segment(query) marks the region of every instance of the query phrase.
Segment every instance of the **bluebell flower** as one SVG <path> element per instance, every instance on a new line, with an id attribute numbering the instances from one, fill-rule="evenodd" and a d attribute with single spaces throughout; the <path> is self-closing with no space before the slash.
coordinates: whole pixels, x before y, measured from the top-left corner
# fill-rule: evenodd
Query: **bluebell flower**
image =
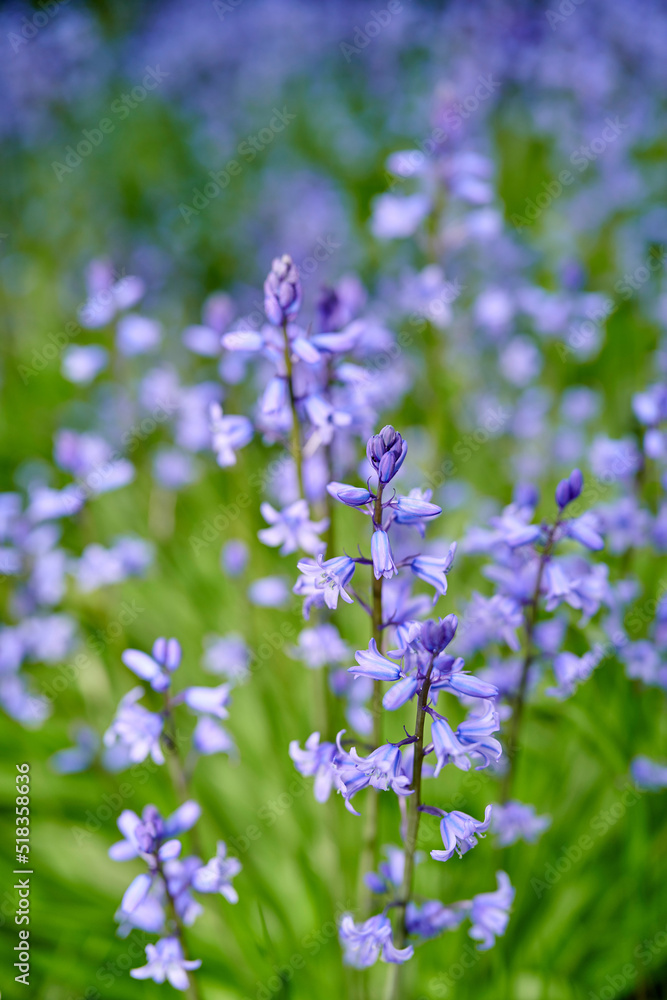
<path id="1" fill-rule="evenodd" d="M 209 673 L 226 677 L 232 683 L 240 683 L 246 680 L 249 675 L 251 653 L 243 637 L 239 633 L 231 632 L 224 636 L 209 635 L 204 638 L 204 652 L 202 660 L 202 667 Z"/>
<path id="2" fill-rule="evenodd" d="M 222 408 L 218 403 L 212 403 L 210 407 L 210 422 L 212 445 L 219 466 L 228 467 L 236 464 L 236 452 L 250 442 L 253 436 L 253 428 L 249 419 L 244 416 L 236 415 L 224 415 Z"/>
<path id="3" fill-rule="evenodd" d="M 204 866 L 197 869 L 194 873 L 192 879 L 192 886 L 201 893 L 220 893 L 231 903 L 235 903 L 239 900 L 238 893 L 231 883 L 232 878 L 240 872 L 242 867 L 240 861 L 234 857 L 227 857 L 226 844 L 222 841 L 218 841 L 216 855 Z"/>
<path id="4" fill-rule="evenodd" d="M 440 824 L 440 830 L 445 850 L 433 850 L 429 853 L 433 859 L 439 861 L 447 861 L 457 852 L 460 857 L 465 853 L 476 846 L 478 836 L 482 835 L 488 830 L 491 820 L 492 806 L 487 805 L 483 821 L 478 821 L 463 812 L 457 811 L 447 812 L 440 810 L 442 817 Z"/>
<path id="5" fill-rule="evenodd" d="M 87 386 L 108 365 L 108 353 L 103 347 L 96 345 L 71 345 L 62 352 L 61 371 L 64 378 L 73 383 Z"/>
<path id="6" fill-rule="evenodd" d="M 662 659 L 659 651 L 651 640 L 641 640 L 636 642 L 631 642 L 624 646 L 620 655 L 625 664 L 627 678 L 641 680 L 644 684 L 653 685 L 659 682 Z"/>
<path id="7" fill-rule="evenodd" d="M 201 966 L 201 960 L 185 960 L 181 944 L 177 937 L 167 937 L 159 940 L 156 945 L 148 944 L 146 950 L 147 965 L 130 971 L 130 975 L 136 979 L 150 979 L 159 984 L 164 983 L 166 979 L 174 988 L 183 991 L 188 990 L 189 982 L 187 972 L 197 969 Z"/>
<path id="8" fill-rule="evenodd" d="M 156 320 L 134 313 L 129 313 L 119 320 L 116 330 L 116 345 L 121 354 L 129 357 L 154 351 L 159 345 L 162 337 L 162 325 Z"/>
<path id="9" fill-rule="evenodd" d="M 600 507 L 597 511 L 601 533 L 605 536 L 609 551 L 614 554 L 622 554 L 631 548 L 641 548 L 647 544 L 650 526 L 650 515 L 648 511 L 642 508 L 634 496 L 625 496 L 610 505 Z"/>
<path id="10" fill-rule="evenodd" d="M 328 493 L 333 497 L 348 506 L 360 508 L 375 500 L 375 495 L 368 488 L 356 487 L 344 483 L 333 481 L 328 484 L 326 488 Z"/>
<path id="11" fill-rule="evenodd" d="M 297 581 L 293 589 L 295 593 L 305 597 L 304 614 L 307 618 L 311 606 L 320 607 L 325 605 L 333 611 L 337 608 L 339 596 L 347 603 L 354 603 L 345 589 L 355 572 L 356 564 L 354 560 L 346 556 L 336 557 L 325 561 L 320 553 L 316 561 L 308 559 L 300 560 L 297 565 L 302 575 Z"/>
<path id="12" fill-rule="evenodd" d="M 558 687 L 546 688 L 546 694 L 561 699 L 571 697 L 579 683 L 586 681 L 597 665 L 596 657 L 590 652 L 581 657 L 569 652 L 562 652 L 554 658 L 553 667 Z"/>
<path id="13" fill-rule="evenodd" d="M 249 556 L 248 546 L 240 539 L 231 539 L 223 545 L 220 556 L 221 566 L 230 577 L 236 577 L 241 575 L 245 571 Z"/>
<path id="14" fill-rule="evenodd" d="M 420 526 L 423 520 L 438 516 L 442 513 L 442 508 L 436 504 L 430 502 L 431 490 L 423 491 L 414 488 L 408 496 L 397 496 L 388 502 L 388 507 L 396 513 L 394 518 L 397 523 Z"/>
<path id="15" fill-rule="evenodd" d="M 521 840 L 531 843 L 535 842 L 551 824 L 551 817 L 547 815 L 538 816 L 534 806 L 521 803 L 517 801 L 509 801 L 503 804 L 494 805 L 491 826 L 491 830 L 497 837 L 497 843 L 499 847 L 507 847 Z"/>
<path id="16" fill-rule="evenodd" d="M 121 699 L 114 719 L 104 736 L 105 746 L 112 747 L 119 742 L 127 749 L 129 760 L 133 763 L 140 763 L 150 755 L 156 764 L 163 764 L 165 759 L 160 744 L 163 727 L 163 720 L 161 716 L 149 711 L 136 703 L 144 694 L 143 688 L 136 686 Z"/>
<path id="17" fill-rule="evenodd" d="M 310 669 L 319 669 L 325 665 L 345 662 L 349 655 L 349 649 L 341 637 L 337 628 L 332 623 L 323 623 L 310 628 L 303 629 L 298 636 L 297 646 L 288 648 L 289 655 L 300 660 Z"/>
<path id="18" fill-rule="evenodd" d="M 155 642 L 151 656 L 137 649 L 126 649 L 121 656 L 123 663 L 139 677 L 143 680 L 148 681 L 153 690 L 160 692 L 167 690 L 171 682 L 170 674 L 177 669 L 181 661 L 181 647 L 176 639 L 159 638 Z"/>
<path id="19" fill-rule="evenodd" d="M 387 915 L 381 914 L 376 915 L 361 923 L 355 924 L 352 914 L 347 913 L 342 916 L 339 927 L 339 938 L 344 951 L 344 963 L 355 968 L 366 968 L 374 965 L 378 958 L 385 962 L 399 964 L 409 960 L 415 951 L 411 945 L 399 950 L 393 944 L 391 923 Z"/>
<path id="20" fill-rule="evenodd" d="M 481 942 L 478 946 L 478 950 L 489 950 L 495 943 L 495 937 L 504 935 L 509 919 L 509 911 L 514 899 L 515 891 L 510 882 L 509 877 L 504 871 L 498 871 L 496 875 L 498 889 L 494 892 L 484 893 L 473 897 L 470 915 L 472 925 L 469 933 L 470 937 Z"/>
<path id="21" fill-rule="evenodd" d="M 396 681 L 401 675 L 400 667 L 379 652 L 375 638 L 370 638 L 368 650 L 357 650 L 355 656 L 358 666 L 347 668 L 355 676 L 366 676 L 376 680 L 385 681 Z"/>
<path id="22" fill-rule="evenodd" d="M 291 258 L 287 253 L 281 257 L 274 259 L 269 273 L 264 284 L 264 306 L 266 315 L 270 322 L 278 327 L 298 313 L 301 303 L 302 294 L 298 271 Z"/>
<path id="23" fill-rule="evenodd" d="M 289 600 L 289 591 L 285 577 L 281 576 L 269 576 L 254 580 L 248 588 L 247 595 L 250 602 L 256 606 L 263 607 L 282 608 L 286 606 Z"/>
<path id="24" fill-rule="evenodd" d="M 196 871 L 201 868 L 201 860 L 195 856 L 190 856 L 183 859 L 177 858 L 169 859 L 163 863 L 162 870 L 177 914 L 186 926 L 191 926 L 203 912 L 203 907 L 192 895 L 191 891 L 193 877 Z"/>
<path id="25" fill-rule="evenodd" d="M 434 777 L 437 777 L 444 766 L 451 762 L 461 770 L 469 770 L 471 765 L 470 761 L 467 755 L 470 748 L 461 744 L 446 719 L 429 709 L 432 718 L 431 731 L 432 748 L 426 747 L 425 753 L 431 749 L 435 751 L 437 762 L 434 772 Z"/>
<path id="26" fill-rule="evenodd" d="M 464 551 L 471 553 L 494 553 L 498 548 L 507 547 L 514 549 L 533 543 L 539 539 L 542 533 L 540 526 L 530 523 L 534 515 L 534 508 L 532 504 L 521 505 L 514 503 L 503 509 L 502 514 L 489 519 L 492 529 L 474 528 L 467 533 L 463 543 Z"/>
<path id="27" fill-rule="evenodd" d="M 411 795 L 410 779 L 405 772 L 400 747 L 392 744 L 385 744 L 375 749 L 365 759 L 359 756 L 354 746 L 349 753 L 344 750 L 340 742 L 344 730 L 337 735 L 338 756 L 335 761 L 338 788 L 345 800 L 346 808 L 355 815 L 359 815 L 351 804 L 352 797 L 369 785 L 380 791 L 392 790 L 399 796 Z"/>
<path id="28" fill-rule="evenodd" d="M 570 503 L 577 499 L 581 494 L 583 487 L 583 477 L 581 471 L 575 468 L 567 479 L 561 480 L 558 484 L 555 491 L 555 498 L 560 510 L 562 510 Z"/>
<path id="29" fill-rule="evenodd" d="M 204 715 L 199 718 L 193 734 L 193 747 L 201 755 L 210 755 L 218 753 L 225 753 L 232 754 L 235 750 L 235 744 L 231 737 L 224 728 L 209 715 Z"/>
<path id="30" fill-rule="evenodd" d="M 562 532 L 592 551 L 598 551 L 604 548 L 604 540 L 600 533 L 601 526 L 599 517 L 593 511 L 588 511 L 579 517 L 565 521 L 562 526 Z"/>
<path id="31" fill-rule="evenodd" d="M 398 572 L 393 557 L 387 532 L 380 528 L 376 528 L 373 534 L 371 542 L 371 551 L 374 574 L 376 579 L 382 577 L 389 579 Z"/>
<path id="32" fill-rule="evenodd" d="M 402 886 L 405 864 L 405 851 L 392 845 L 387 845 L 383 848 L 388 860 L 380 862 L 377 872 L 367 872 L 363 879 L 372 891 L 379 894 L 397 890 Z M 415 856 L 415 863 L 422 863 L 423 855 L 420 851 Z"/>
<path id="33" fill-rule="evenodd" d="M 631 774 L 636 785 L 642 790 L 655 791 L 659 791 L 667 787 L 667 764 L 660 764 L 644 756 L 636 756 L 631 763 Z"/>
<path id="34" fill-rule="evenodd" d="M 504 642 L 514 651 L 520 650 L 520 643 L 515 631 L 523 625 L 523 615 L 520 605 L 513 599 L 501 594 L 496 594 L 487 598 L 474 590 L 464 614 L 458 636 L 457 645 L 463 655 L 470 655 L 493 642 Z"/>
<path id="35" fill-rule="evenodd" d="M 407 453 L 407 444 L 398 432 L 390 425 L 386 425 L 380 432 L 369 439 L 367 445 L 367 458 L 377 473 L 379 482 L 383 486 L 392 480 L 402 465 Z"/>
<path id="36" fill-rule="evenodd" d="M 263 517 L 272 527 L 258 531 L 259 540 L 268 546 L 273 547 L 281 546 L 281 555 L 287 555 L 300 550 L 316 556 L 326 548 L 325 543 L 318 537 L 318 533 L 325 531 L 329 523 L 327 518 L 315 522 L 311 521 L 307 501 L 303 499 L 299 499 L 278 513 L 268 502 L 262 503 L 260 509 Z"/>
<path id="37" fill-rule="evenodd" d="M 195 801 L 189 800 L 177 809 L 171 816 L 163 820 L 156 808 L 152 806 L 145 807 L 141 818 L 132 810 L 123 810 L 117 821 L 117 825 L 124 838 L 113 845 L 109 850 L 109 856 L 116 861 L 130 860 L 141 855 L 153 855 L 158 847 L 166 840 L 173 838 L 192 828 L 200 817 L 201 809 Z"/>
<path id="38" fill-rule="evenodd" d="M 196 712 L 215 716 L 219 719 L 228 718 L 229 714 L 227 707 L 231 698 L 229 684 L 223 684 L 216 687 L 195 686 L 184 689 L 181 696 L 190 709 Z"/>
<path id="39" fill-rule="evenodd" d="M 97 732 L 88 726 L 80 726 L 75 733 L 76 746 L 63 749 L 52 755 L 49 762 L 52 768 L 58 773 L 63 775 L 80 773 L 86 770 L 93 761 L 98 750 L 100 741 Z"/>
<path id="40" fill-rule="evenodd" d="M 395 682 L 385 693 L 382 702 L 383 708 L 388 711 L 395 711 L 412 699 L 417 692 L 419 685 L 419 679 L 415 676 L 407 676 Z"/>
<path id="41" fill-rule="evenodd" d="M 435 592 L 433 600 L 434 605 L 437 601 L 439 596 L 445 596 L 447 592 L 447 574 L 452 566 L 456 551 L 456 542 L 453 542 L 445 557 L 435 557 L 421 555 L 413 559 L 410 565 L 413 574 L 434 588 Z"/>
<path id="42" fill-rule="evenodd" d="M 334 744 L 326 742 L 319 744 L 320 732 L 314 732 L 308 737 L 303 750 L 296 739 L 289 744 L 289 754 L 300 774 L 310 777 L 315 775 L 314 793 L 315 799 L 319 802 L 327 801 L 335 781 L 334 761 L 337 754 L 337 748 Z"/>
<path id="43" fill-rule="evenodd" d="M 413 902 L 408 903 L 405 916 L 406 922 L 406 928 L 409 934 L 427 940 L 438 936 L 444 931 L 457 929 L 465 918 L 467 913 L 467 906 L 447 907 L 436 900 L 429 900 L 420 905 Z"/>
<path id="44" fill-rule="evenodd" d="M 474 707 L 466 719 L 457 726 L 456 735 L 461 744 L 465 746 L 474 759 L 480 758 L 481 762 L 475 769 L 479 770 L 488 766 L 491 761 L 498 761 L 502 753 L 502 745 L 491 734 L 499 729 L 500 723 L 499 714 L 492 700 L 480 700 Z"/>

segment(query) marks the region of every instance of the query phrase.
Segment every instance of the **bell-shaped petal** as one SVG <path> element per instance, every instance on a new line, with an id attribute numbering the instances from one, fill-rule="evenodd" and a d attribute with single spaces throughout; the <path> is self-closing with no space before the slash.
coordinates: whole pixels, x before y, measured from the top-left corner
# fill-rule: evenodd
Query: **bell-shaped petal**
<path id="1" fill-rule="evenodd" d="M 375 639 L 371 638 L 368 649 L 356 651 L 355 656 L 357 660 L 358 666 L 349 668 L 349 672 L 356 676 L 363 676 L 382 681 L 397 681 L 401 675 L 401 671 L 399 665 L 393 662 L 379 652 Z"/>

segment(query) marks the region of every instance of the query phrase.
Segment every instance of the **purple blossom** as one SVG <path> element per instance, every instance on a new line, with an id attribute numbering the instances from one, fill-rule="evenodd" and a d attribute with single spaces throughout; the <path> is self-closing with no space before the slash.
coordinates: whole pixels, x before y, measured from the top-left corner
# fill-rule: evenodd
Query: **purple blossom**
<path id="1" fill-rule="evenodd" d="M 159 638 L 155 642 L 151 656 L 137 649 L 128 649 L 124 651 L 121 657 L 124 664 L 141 679 L 149 682 L 154 691 L 165 692 L 171 683 L 170 674 L 177 669 L 181 661 L 181 647 L 176 639 L 169 639 Z"/>
<path id="2" fill-rule="evenodd" d="M 491 831 L 497 835 L 497 843 L 499 847 L 507 847 L 521 840 L 531 843 L 535 842 L 551 824 L 551 817 L 547 815 L 537 816 L 534 806 L 521 803 L 517 801 L 510 801 L 503 804 L 494 806 L 491 827 Z"/>
<path id="3" fill-rule="evenodd" d="M 315 522 L 311 521 L 307 501 L 303 499 L 299 499 L 281 511 L 277 511 L 267 502 L 262 503 L 260 510 L 264 518 L 271 526 L 258 532 L 259 539 L 268 546 L 273 547 L 281 546 L 281 555 L 287 555 L 300 550 L 316 556 L 326 548 L 325 544 L 317 535 L 328 527 L 328 518 Z"/>
<path id="4" fill-rule="evenodd" d="M 164 821 L 155 806 L 150 805 L 145 807 L 141 818 L 132 810 L 123 810 L 117 821 L 117 825 L 124 838 L 109 849 L 109 856 L 116 861 L 130 860 L 138 856 L 153 857 L 164 842 L 191 829 L 200 817 L 201 809 L 196 802 L 189 800 L 181 806 Z"/>
<path id="5" fill-rule="evenodd" d="M 71 344 L 63 353 L 61 367 L 63 377 L 72 383 L 86 385 L 93 381 L 96 377 L 108 364 L 108 353 L 103 347 L 96 345 L 79 346 Z"/>
<path id="6" fill-rule="evenodd" d="M 307 739 L 304 749 L 300 748 L 298 741 L 292 741 L 289 746 L 289 754 L 300 774 L 308 777 L 315 776 L 314 791 L 315 799 L 319 802 L 327 801 L 336 778 L 334 764 L 337 753 L 337 749 L 334 744 L 326 742 L 319 743 L 320 736 L 319 732 L 314 732 Z"/>
<path id="7" fill-rule="evenodd" d="M 298 313 L 301 303 L 302 294 L 298 271 L 289 255 L 285 253 L 282 257 L 274 259 L 269 273 L 264 284 L 264 306 L 267 317 L 274 325 L 279 326 L 291 319 Z"/>
<path id="8" fill-rule="evenodd" d="M 337 737 L 338 756 L 335 762 L 337 774 L 340 780 L 337 784 L 345 800 L 346 808 L 355 815 L 359 815 L 351 804 L 352 797 L 364 788 L 370 786 L 380 791 L 393 790 L 398 796 L 406 796 L 412 794 L 410 787 L 410 779 L 404 771 L 400 746 L 385 744 L 374 750 L 365 759 L 359 756 L 354 746 L 349 753 L 344 750 L 340 742 L 344 729 Z"/>
<path id="9" fill-rule="evenodd" d="M 367 454 L 368 460 L 376 472 L 380 484 L 385 485 L 391 481 L 402 465 L 407 453 L 407 444 L 398 432 L 390 425 L 386 425 L 379 433 L 371 437 L 367 444 Z"/>
<path id="10" fill-rule="evenodd" d="M 150 944 L 146 945 L 146 952 L 147 964 L 143 967 L 132 969 L 129 974 L 136 979 L 150 979 L 159 984 L 164 983 L 166 979 L 175 989 L 186 991 L 189 985 L 188 971 L 198 969 L 201 965 L 201 960 L 185 960 L 182 947 L 179 940 L 173 936 L 159 939 L 156 945 Z"/>
<path id="11" fill-rule="evenodd" d="M 337 607 L 339 597 L 349 604 L 354 602 L 345 589 L 355 572 L 356 564 L 354 560 L 346 556 L 336 557 L 325 561 L 320 553 L 316 561 L 309 559 L 299 560 L 298 568 L 302 574 L 293 588 L 295 593 L 306 598 L 304 605 L 304 614 L 307 618 L 311 606 L 320 607 L 324 605 L 334 611 Z"/>
<path id="12" fill-rule="evenodd" d="M 491 821 L 492 805 L 487 805 L 483 821 L 477 821 L 472 817 L 460 811 L 446 812 L 442 810 L 437 810 L 442 816 L 440 824 L 440 830 L 445 850 L 433 850 L 429 853 L 433 859 L 439 861 L 447 861 L 457 852 L 460 857 L 465 853 L 475 847 L 477 843 L 477 837 L 483 835 L 488 829 Z"/>
<path id="13" fill-rule="evenodd" d="M 575 468 L 567 479 L 561 480 L 556 487 L 555 498 L 559 508 L 561 510 L 579 497 L 583 488 L 583 477 L 581 471 Z"/>
<path id="14" fill-rule="evenodd" d="M 161 716 L 151 712 L 136 703 L 143 696 L 144 690 L 139 686 L 133 689 L 122 698 L 114 720 L 104 736 L 105 746 L 110 747 L 120 744 L 127 752 L 129 760 L 133 763 L 140 763 L 150 755 L 156 764 L 163 764 L 165 759 L 160 744 L 163 727 L 163 720 Z"/>
<path id="15" fill-rule="evenodd" d="M 401 675 L 400 667 L 379 652 L 375 638 L 370 638 L 368 650 L 357 650 L 355 656 L 358 666 L 348 668 L 355 677 L 364 676 L 381 681 L 396 681 Z"/>
<path id="16" fill-rule="evenodd" d="M 660 764 L 644 756 L 636 756 L 631 763 L 631 771 L 633 779 L 640 790 L 659 791 L 667 787 L 667 764 Z"/>
<path id="17" fill-rule="evenodd" d="M 201 893 L 220 893 L 231 903 L 235 903 L 239 900 L 238 893 L 231 883 L 232 878 L 240 872 L 242 867 L 240 861 L 234 857 L 227 857 L 226 844 L 222 841 L 218 841 L 216 855 L 204 866 L 197 869 L 194 873 L 192 879 L 192 886 Z"/>
<path id="18" fill-rule="evenodd" d="M 228 684 L 223 684 L 216 687 L 194 686 L 185 689 L 181 695 L 185 703 L 195 712 L 214 716 L 219 719 L 226 719 L 230 715 L 227 709 L 230 699 L 230 688 Z"/>
<path id="19" fill-rule="evenodd" d="M 371 551 L 374 574 L 376 579 L 382 577 L 389 579 L 398 572 L 394 561 L 388 534 L 382 529 L 379 528 L 374 531 L 371 542 Z"/>
<path id="20" fill-rule="evenodd" d="M 202 715 L 198 720 L 193 735 L 193 745 L 196 752 L 204 756 L 219 753 L 233 753 L 235 749 L 233 740 L 224 728 L 209 715 Z"/>
<path id="21" fill-rule="evenodd" d="M 219 464 L 222 468 L 236 465 L 236 452 L 250 442 L 253 436 L 253 430 L 251 422 L 245 416 L 231 415 L 224 415 L 222 408 L 219 403 L 211 403 L 210 412 L 212 446 Z"/>
<path id="22" fill-rule="evenodd" d="M 497 888 L 495 892 L 484 893 L 473 897 L 470 915 L 472 925 L 469 933 L 470 937 L 481 942 L 478 946 L 478 950 L 487 950 L 494 946 L 496 936 L 504 935 L 509 919 L 509 910 L 514 900 L 515 890 L 511 885 L 508 875 L 503 871 L 498 871 L 496 875 L 497 881 Z"/>
<path id="23" fill-rule="evenodd" d="M 244 571 L 248 562 L 249 554 L 248 548 L 245 542 L 240 539 L 230 539 L 222 548 L 220 557 L 222 567 L 230 577 L 240 576 Z"/>
<path id="24" fill-rule="evenodd" d="M 384 962 L 400 964 L 410 959 L 415 951 L 411 945 L 399 950 L 393 944 L 391 923 L 387 915 L 380 914 L 356 925 L 351 914 L 347 913 L 342 916 L 339 927 L 339 938 L 344 951 L 344 961 L 346 965 L 361 969 L 373 966 L 379 957 Z"/>
<path id="25" fill-rule="evenodd" d="M 421 555 L 413 559 L 410 565 L 413 574 L 434 588 L 435 592 L 433 600 L 434 605 L 437 601 L 439 596 L 445 596 L 447 592 L 447 574 L 451 568 L 456 552 L 457 545 L 455 541 L 450 545 L 447 555 L 439 558 Z"/>
<path id="26" fill-rule="evenodd" d="M 426 940 L 439 936 L 443 931 L 456 930 L 465 918 L 468 909 L 464 906 L 448 907 L 435 900 L 429 900 L 420 905 L 410 902 L 406 908 L 406 926 L 409 934 L 420 937 Z"/>
<path id="27" fill-rule="evenodd" d="M 309 669 L 319 669 L 327 664 L 342 663 L 349 657 L 348 647 L 343 641 L 337 628 L 329 623 L 323 623 L 314 627 L 303 629 L 299 634 L 297 646 L 288 650 L 291 656 L 302 661 Z"/>

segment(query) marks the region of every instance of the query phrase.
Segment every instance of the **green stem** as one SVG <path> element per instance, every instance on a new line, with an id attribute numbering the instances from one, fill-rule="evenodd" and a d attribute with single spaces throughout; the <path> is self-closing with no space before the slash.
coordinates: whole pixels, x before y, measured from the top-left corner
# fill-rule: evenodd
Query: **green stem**
<path id="1" fill-rule="evenodd" d="M 168 691 L 164 691 L 164 714 L 165 724 L 162 738 L 165 745 L 168 772 L 178 800 L 182 804 L 191 799 L 190 777 L 180 755 L 177 736 L 173 714 L 173 707 Z M 203 859 L 202 847 L 197 830 L 193 827 L 190 832 L 190 838 L 194 852 Z"/>
<path id="2" fill-rule="evenodd" d="M 364 875 L 375 868 L 378 855 L 379 793 L 372 788 L 367 800 L 358 879 L 358 897 L 360 901 L 360 908 L 363 915 L 370 914 L 373 899 L 372 894 L 364 881 Z M 382 588 L 383 578 L 376 579 L 373 571 L 372 596 L 372 629 L 378 650 L 382 651 L 383 638 L 382 623 Z M 373 723 L 373 733 L 372 738 L 374 749 L 382 745 L 382 682 L 375 680 L 373 684 L 371 707 Z M 382 524 L 382 485 L 378 484 L 377 496 L 374 509 L 374 523 L 378 525 Z"/>
<path id="3" fill-rule="evenodd" d="M 283 322 L 284 344 L 284 357 L 292 417 L 291 438 L 291 449 L 296 468 L 300 498 L 305 498 L 303 475 L 303 459 L 300 436 L 299 423 L 293 379 L 293 368 L 287 330 L 287 320 Z"/>
<path id="4" fill-rule="evenodd" d="M 539 597 L 544 570 L 552 549 L 556 530 L 560 523 L 558 519 L 549 532 L 546 544 L 540 558 L 534 593 L 526 611 L 525 622 L 526 646 L 519 686 L 513 705 L 513 709 L 507 743 L 507 748 L 509 759 L 508 767 L 503 778 L 501 799 L 503 804 L 509 801 L 516 772 L 516 757 L 522 720 L 524 715 L 525 699 L 530 668 L 535 657 L 533 646 L 533 636 L 539 613 Z"/>

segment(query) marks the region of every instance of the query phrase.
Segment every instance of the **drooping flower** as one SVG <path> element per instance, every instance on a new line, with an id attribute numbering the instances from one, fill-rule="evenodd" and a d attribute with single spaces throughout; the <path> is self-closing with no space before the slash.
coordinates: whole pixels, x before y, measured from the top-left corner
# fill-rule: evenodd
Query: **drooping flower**
<path id="1" fill-rule="evenodd" d="M 371 542 L 371 551 L 374 574 L 376 579 L 383 577 L 388 580 L 398 572 L 394 561 L 388 534 L 382 529 L 379 528 L 374 531 Z"/>
<path id="2" fill-rule="evenodd" d="M 180 664 L 182 654 L 180 645 L 176 639 L 158 638 L 154 644 L 151 656 L 137 649 L 126 649 L 121 656 L 123 663 L 139 677 L 143 680 L 148 681 L 153 690 L 160 692 L 164 691 L 169 687 L 171 680 L 170 674 L 174 672 Z"/>
<path id="3" fill-rule="evenodd" d="M 281 555 L 287 555 L 300 550 L 315 556 L 324 551 L 325 544 L 317 535 L 328 527 L 328 522 L 326 518 L 316 522 L 311 521 L 307 501 L 303 499 L 299 499 L 281 511 L 277 511 L 267 502 L 261 503 L 261 514 L 271 526 L 258 532 L 259 539 L 268 546 L 273 547 L 281 546 Z"/>
<path id="4" fill-rule="evenodd" d="M 320 732 L 314 732 L 308 738 L 302 750 L 297 740 L 292 741 L 289 746 L 289 754 L 300 774 L 310 777 L 315 775 L 314 792 L 315 799 L 319 802 L 327 801 L 336 778 L 334 763 L 337 753 L 337 748 L 334 743 L 325 742 L 320 744 Z"/>
<path id="5" fill-rule="evenodd" d="M 372 966 L 379 958 L 385 962 L 399 964 L 409 960 L 415 951 L 411 945 L 399 950 L 393 944 L 391 922 L 386 914 L 378 914 L 359 924 L 355 924 L 352 914 L 347 913 L 342 916 L 339 927 L 339 938 L 344 951 L 344 964 L 360 969 Z"/>
<path id="6" fill-rule="evenodd" d="M 175 937 L 167 937 L 159 939 L 156 945 L 150 944 L 146 945 L 146 951 L 147 965 L 133 969 L 129 973 L 134 979 L 151 979 L 160 984 L 166 980 L 176 989 L 183 991 L 188 990 L 189 982 L 187 972 L 197 969 L 201 966 L 201 960 L 185 960 L 180 941 Z"/>
<path id="7" fill-rule="evenodd" d="M 509 919 L 509 911 L 514 899 L 515 891 L 510 882 L 509 877 L 504 871 L 498 871 L 496 875 L 497 881 L 497 891 L 485 893 L 473 897 L 470 918 L 472 924 L 469 934 L 473 939 L 481 942 L 478 946 L 478 950 L 489 950 L 495 943 L 495 937 L 504 935 Z"/>
<path id="8" fill-rule="evenodd" d="M 218 841 L 217 845 L 216 856 L 209 861 L 206 865 L 197 869 L 192 876 L 192 885 L 198 891 L 204 893 L 220 893 L 231 903 L 235 903 L 239 900 L 238 893 L 231 883 L 231 879 L 239 873 L 242 867 L 240 861 L 234 857 L 227 857 L 227 851 L 226 844 L 222 841 Z"/>
<path id="9" fill-rule="evenodd" d="M 355 656 L 358 666 L 347 668 L 355 676 L 366 676 L 376 680 L 385 681 L 396 681 L 401 675 L 401 670 L 398 665 L 380 653 L 375 638 L 370 638 L 368 650 L 357 650 Z"/>
<path id="10" fill-rule="evenodd" d="M 491 822 L 492 806 L 487 804 L 483 821 L 478 821 L 463 812 L 457 811 L 447 812 L 440 810 L 442 817 L 440 824 L 440 830 L 444 846 L 444 850 L 434 850 L 430 851 L 432 859 L 445 862 L 450 859 L 456 851 L 460 856 L 476 846 L 478 837 L 487 831 Z"/>
<path id="11" fill-rule="evenodd" d="M 149 754 L 156 764 L 163 764 L 165 759 L 160 744 L 160 739 L 163 729 L 163 720 L 161 716 L 151 712 L 136 702 L 144 695 L 144 689 L 139 686 L 133 689 L 122 698 L 115 717 L 111 725 L 104 735 L 105 746 L 112 747 L 117 743 L 123 746 L 127 751 L 129 759 L 132 763 L 141 763 Z"/>
<path id="12" fill-rule="evenodd" d="M 213 451 L 215 451 L 218 464 L 222 467 L 228 467 L 236 464 L 236 452 L 250 442 L 253 436 L 253 428 L 249 419 L 244 416 L 236 415 L 224 415 L 222 408 L 219 403 L 212 403 L 210 407 L 210 421 Z"/>
<path id="13" fill-rule="evenodd" d="M 293 589 L 295 593 L 305 597 L 304 614 L 307 618 L 311 606 L 320 607 L 325 605 L 333 611 L 337 608 L 339 596 L 347 603 L 354 603 L 345 589 L 355 572 L 356 564 L 354 560 L 346 556 L 336 557 L 325 561 L 320 553 L 316 561 L 308 559 L 299 561 L 298 567 L 302 575 L 297 581 Z"/>
<path id="14" fill-rule="evenodd" d="M 551 817 L 547 815 L 538 816 L 533 805 L 524 804 L 517 801 L 510 801 L 493 807 L 491 830 L 497 837 L 497 843 L 499 847 L 509 846 L 521 840 L 531 843 L 535 842 L 540 836 L 551 824 Z"/>
<path id="15" fill-rule="evenodd" d="M 447 574 L 452 566 L 456 551 L 456 542 L 453 542 L 445 557 L 420 556 L 414 558 L 410 564 L 413 574 L 434 588 L 435 592 L 433 600 L 434 605 L 437 601 L 439 596 L 445 596 L 447 592 Z"/>

